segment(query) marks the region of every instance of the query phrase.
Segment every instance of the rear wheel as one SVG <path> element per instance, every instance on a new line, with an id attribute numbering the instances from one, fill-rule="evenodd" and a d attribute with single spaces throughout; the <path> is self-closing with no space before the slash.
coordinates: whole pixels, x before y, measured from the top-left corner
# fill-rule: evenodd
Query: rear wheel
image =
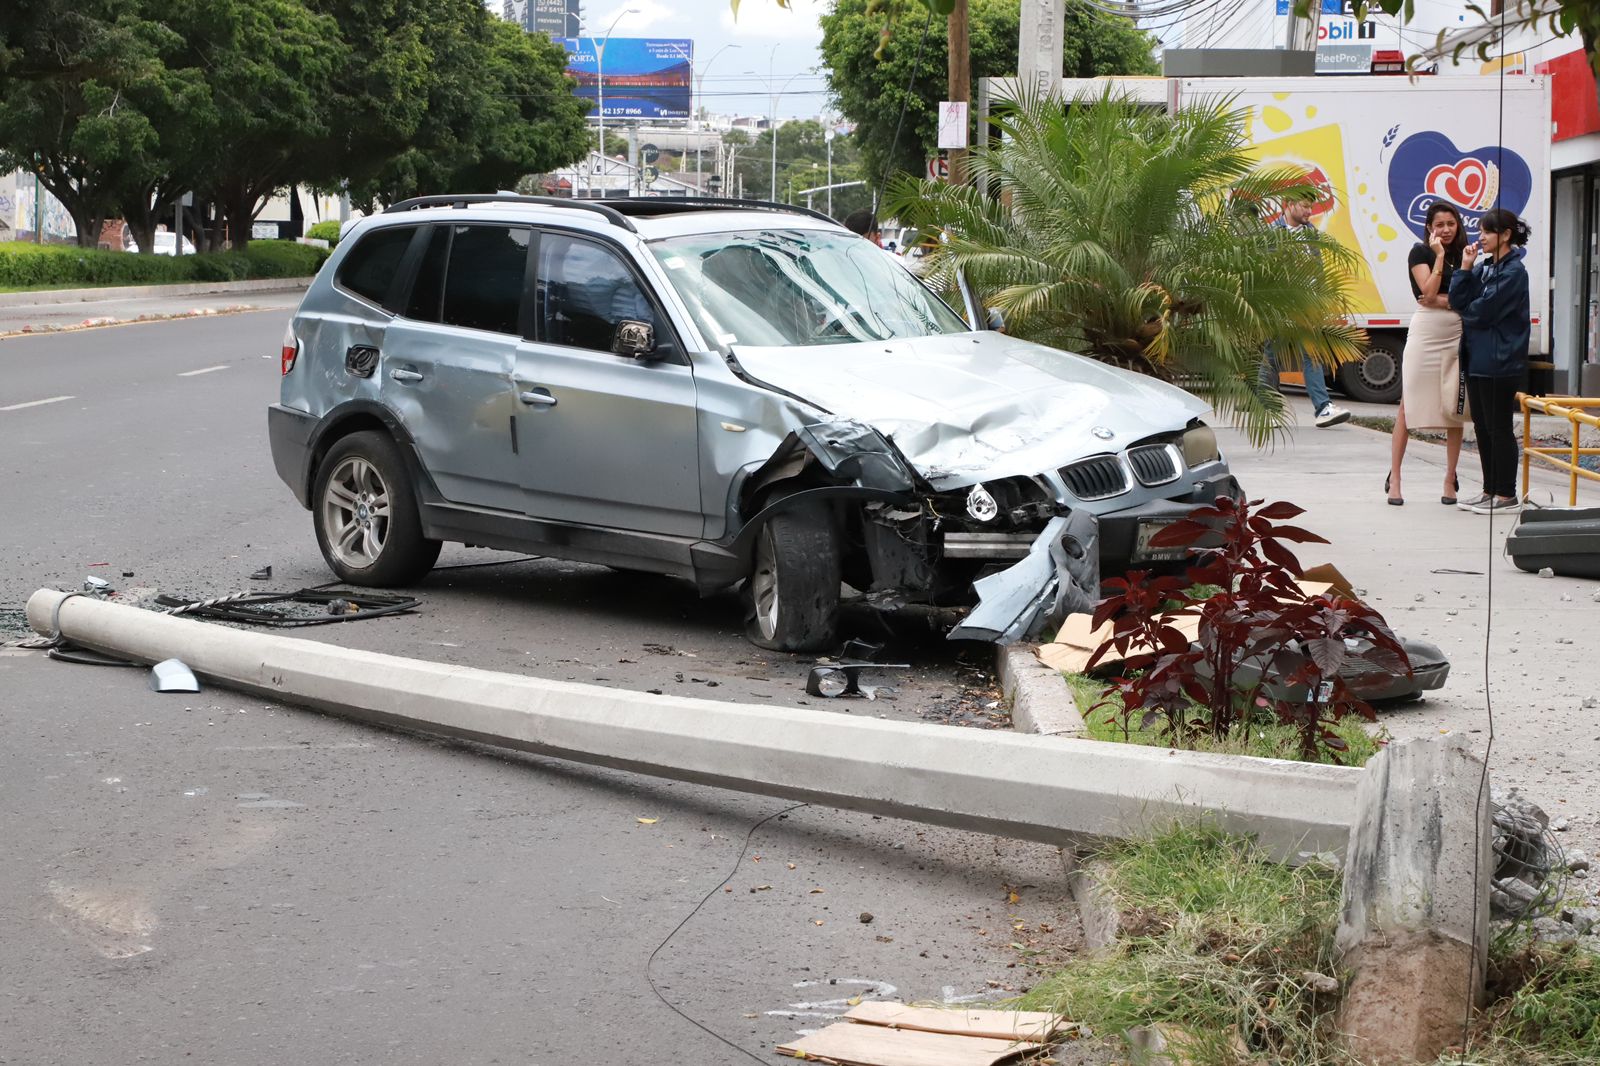
<path id="1" fill-rule="evenodd" d="M 825 650 L 834 643 L 837 631 L 841 577 L 840 552 L 836 527 L 826 506 L 805 503 L 774 515 L 762 528 L 756 539 L 752 571 L 743 586 L 747 638 L 757 646 L 772 650 L 797 652 Z"/>
<path id="2" fill-rule="evenodd" d="M 1338 383 L 1350 398 L 1357 401 L 1379 403 L 1395 403 L 1400 400 L 1402 388 L 1401 368 L 1403 347 L 1400 340 L 1391 336 L 1375 336 L 1370 339 L 1367 353 L 1361 361 L 1340 366 L 1337 373 Z"/>
<path id="3" fill-rule="evenodd" d="M 313 518 L 318 542 L 328 566 L 342 581 L 363 586 L 388 587 L 412 584 L 431 569 L 440 553 L 441 541 L 424 538 L 409 472 L 397 445 L 384 433 L 365 431 L 346 436 L 335 443 L 319 465 L 313 496 Z"/>

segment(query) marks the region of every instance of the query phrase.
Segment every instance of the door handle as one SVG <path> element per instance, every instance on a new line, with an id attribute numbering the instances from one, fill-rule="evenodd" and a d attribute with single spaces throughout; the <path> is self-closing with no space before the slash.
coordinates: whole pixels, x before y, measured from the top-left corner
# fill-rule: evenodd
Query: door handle
<path id="1" fill-rule="evenodd" d="M 519 393 L 519 400 L 525 405 L 553 407 L 557 404 L 557 399 L 544 389 L 536 389 Z"/>
<path id="2" fill-rule="evenodd" d="M 413 370 L 399 369 L 391 370 L 391 377 L 394 381 L 402 383 L 413 383 L 422 381 L 425 375 Z"/>

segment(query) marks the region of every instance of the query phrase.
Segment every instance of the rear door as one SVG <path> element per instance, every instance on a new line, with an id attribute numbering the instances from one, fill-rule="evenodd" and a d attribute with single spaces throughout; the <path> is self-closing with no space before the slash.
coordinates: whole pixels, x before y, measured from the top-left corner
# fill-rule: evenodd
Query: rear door
<path id="1" fill-rule="evenodd" d="M 517 351 L 515 378 L 521 442 L 519 459 L 525 511 L 535 517 L 677 536 L 699 536 L 703 528 L 700 500 L 695 384 L 687 358 L 662 309 L 619 247 L 573 232 L 547 228 L 538 238 L 533 337 Z M 642 360 L 613 353 L 617 327 L 624 320 L 651 324 L 658 346 L 653 358 Z"/>
<path id="2" fill-rule="evenodd" d="M 432 226 L 406 303 L 384 336 L 381 387 L 385 402 L 409 431 L 428 473 L 446 501 L 511 511 L 521 510 L 522 494 L 517 456 L 517 410 L 512 381 L 524 314 L 531 236 L 528 226 L 475 223 Z"/>

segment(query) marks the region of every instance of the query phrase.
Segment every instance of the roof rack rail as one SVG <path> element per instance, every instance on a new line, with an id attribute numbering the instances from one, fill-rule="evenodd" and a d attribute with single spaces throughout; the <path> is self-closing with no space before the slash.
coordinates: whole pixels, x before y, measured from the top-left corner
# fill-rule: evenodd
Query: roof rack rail
<path id="1" fill-rule="evenodd" d="M 419 196 L 401 201 L 386 208 L 384 214 L 434 207 L 466 207 L 470 205 L 488 203 L 521 203 L 541 206 L 584 210 L 602 215 L 612 224 L 637 233 L 636 227 L 623 213 L 599 201 L 560 197 L 534 196 L 505 193 L 480 193 Z"/>
<path id="2" fill-rule="evenodd" d="M 624 214 L 631 213 L 643 215 L 656 214 L 667 214 L 699 209 L 725 209 L 762 210 L 802 215 L 839 225 L 839 221 L 824 213 L 804 207 L 767 201 L 706 196 L 644 196 L 640 197 L 612 197 L 597 201 L 611 206 Z"/>

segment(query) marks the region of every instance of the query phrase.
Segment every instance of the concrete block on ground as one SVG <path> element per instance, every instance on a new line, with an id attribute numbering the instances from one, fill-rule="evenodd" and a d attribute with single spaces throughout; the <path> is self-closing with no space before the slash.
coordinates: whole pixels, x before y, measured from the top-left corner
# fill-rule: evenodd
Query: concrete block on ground
<path id="1" fill-rule="evenodd" d="M 1109 861 L 1094 858 L 1092 851 L 1068 847 L 1061 850 L 1070 894 L 1078 908 L 1085 947 L 1092 953 L 1100 953 L 1115 948 L 1122 933 L 1121 911 L 1108 884 Z"/>
<path id="2" fill-rule="evenodd" d="M 998 648 L 998 672 L 1003 694 L 1010 702 L 1013 727 L 1021 732 L 1068 737 L 1084 737 L 1087 732 L 1084 720 L 1067 685 L 1059 673 L 1041 662 L 1030 645 L 1016 644 Z"/>
<path id="3" fill-rule="evenodd" d="M 1459 1042 L 1471 1009 L 1482 998 L 1488 941 L 1489 885 L 1493 864 L 1490 836 L 1489 797 L 1483 762 L 1460 737 L 1397 741 L 1369 762 L 1357 790 L 1357 814 L 1346 856 L 1343 911 L 1336 941 L 1352 977 L 1341 1011 L 1340 1028 L 1357 1057 L 1373 1066 L 1433 1062 L 1444 1048 Z"/>

